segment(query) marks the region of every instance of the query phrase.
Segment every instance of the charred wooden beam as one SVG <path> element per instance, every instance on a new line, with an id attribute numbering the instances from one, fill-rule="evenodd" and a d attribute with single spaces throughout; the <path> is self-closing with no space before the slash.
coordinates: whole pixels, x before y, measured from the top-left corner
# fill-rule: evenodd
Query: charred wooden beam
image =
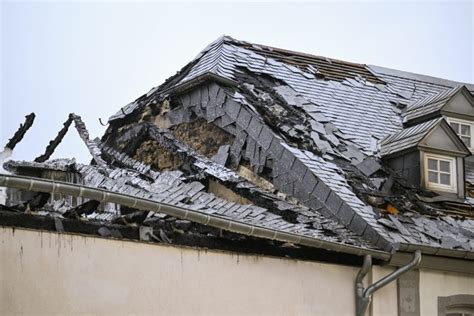
<path id="1" fill-rule="evenodd" d="M 41 155 L 35 158 L 34 162 L 43 162 L 49 159 L 66 134 L 73 120 L 73 118 L 71 114 L 70 114 L 67 120 L 64 122 L 63 127 L 58 133 L 56 137 L 52 140 L 49 143 L 45 150 L 44 154 Z"/>
<path id="2" fill-rule="evenodd" d="M 94 212 L 99 208 L 100 204 L 100 202 L 95 200 L 90 200 L 66 211 L 63 215 L 66 218 L 73 218 L 80 219 L 83 214 L 88 215 L 92 214 Z"/>
<path id="3" fill-rule="evenodd" d="M 47 203 L 51 196 L 51 194 L 46 192 L 37 192 L 32 198 L 27 201 L 24 202 L 17 205 L 12 206 L 12 209 L 15 209 L 22 212 L 34 212 L 40 210 Z"/>
<path id="4" fill-rule="evenodd" d="M 25 117 L 25 122 L 22 124 L 20 126 L 13 136 L 6 145 L 5 148 L 7 148 L 11 150 L 13 150 L 17 144 L 21 141 L 26 133 L 32 125 L 34 121 L 35 117 L 35 113 L 32 113 L 26 116 Z"/>

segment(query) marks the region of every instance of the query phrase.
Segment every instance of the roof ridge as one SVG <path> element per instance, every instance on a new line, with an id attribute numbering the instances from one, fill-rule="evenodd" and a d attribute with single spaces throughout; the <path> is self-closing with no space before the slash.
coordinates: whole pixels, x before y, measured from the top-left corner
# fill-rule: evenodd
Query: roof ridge
<path id="1" fill-rule="evenodd" d="M 474 91 L 474 83 L 457 81 L 435 76 L 418 73 L 397 69 L 382 66 L 367 64 L 368 69 L 376 74 L 382 74 L 388 76 L 396 77 L 401 78 L 405 78 L 424 83 L 427 83 L 437 85 L 441 85 L 450 88 L 460 85 L 465 85 L 470 91 Z"/>
<path id="2" fill-rule="evenodd" d="M 388 75 L 405 78 L 408 78 L 422 82 L 427 82 L 432 84 L 443 85 L 449 87 L 454 87 L 460 85 L 465 85 L 469 90 L 474 91 L 474 83 L 457 81 L 434 76 L 422 74 L 396 69 L 364 63 L 359 63 L 325 56 L 302 52 L 256 43 L 236 39 L 224 34 L 221 38 L 226 42 L 231 42 L 237 44 L 251 45 L 254 47 L 266 48 L 273 51 L 277 51 L 282 53 L 291 54 L 303 57 L 318 58 L 325 59 L 331 61 L 366 67 L 370 72 L 377 73 L 381 73 Z"/>
<path id="3" fill-rule="evenodd" d="M 368 64 L 349 61 L 344 60 L 331 57 L 328 57 L 320 55 L 298 51 L 286 49 L 278 47 L 262 44 L 250 42 L 233 38 L 230 36 L 225 35 L 224 37 L 228 40 L 226 41 L 239 45 L 252 45 L 253 47 L 264 48 L 273 51 L 305 57 L 325 59 L 331 61 L 344 63 L 359 66 L 366 66 Z"/>

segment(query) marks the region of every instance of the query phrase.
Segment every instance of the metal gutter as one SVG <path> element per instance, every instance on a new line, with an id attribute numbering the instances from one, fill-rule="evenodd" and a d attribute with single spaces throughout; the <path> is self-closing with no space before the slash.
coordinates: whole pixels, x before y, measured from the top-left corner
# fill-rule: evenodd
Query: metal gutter
<path id="1" fill-rule="evenodd" d="M 474 274 L 474 265 L 471 260 L 452 258 L 440 256 L 434 256 L 426 254 L 422 251 L 423 256 L 418 268 L 421 269 L 429 269 L 442 271 L 447 272 L 454 272 L 463 273 Z M 388 265 L 394 267 L 398 267 L 403 265 L 412 257 L 412 253 L 404 252 L 399 252 L 393 254 L 391 259 Z"/>
<path id="2" fill-rule="evenodd" d="M 31 191 L 57 193 L 96 200 L 102 202 L 114 203 L 131 207 L 138 209 L 152 211 L 162 213 L 182 219 L 186 219 L 190 221 L 249 236 L 297 244 L 315 248 L 318 248 L 360 256 L 367 255 L 386 261 L 390 260 L 392 254 L 382 251 L 362 248 L 354 246 L 308 237 L 249 224 L 226 218 L 213 214 L 208 214 L 171 205 L 129 195 L 81 185 L 24 176 L 0 174 L 0 186 L 4 186 Z"/>
<path id="3" fill-rule="evenodd" d="M 364 289 L 363 284 L 363 279 L 367 274 L 372 265 L 372 259 L 370 255 L 365 256 L 364 260 L 363 265 L 356 278 L 356 316 L 364 316 L 370 304 L 373 293 L 397 279 L 402 275 L 417 267 L 421 260 L 421 250 L 416 250 L 414 254 L 413 258 L 410 262 L 391 273 L 369 286 L 368 288 Z"/>
<path id="4" fill-rule="evenodd" d="M 434 247 L 423 245 L 416 245 L 412 244 L 400 243 L 398 251 L 407 252 L 413 252 L 419 248 L 422 252 L 424 254 L 454 258 L 465 259 L 470 260 L 474 260 L 474 252 L 466 250 L 449 249 L 445 248 L 438 247 Z"/>

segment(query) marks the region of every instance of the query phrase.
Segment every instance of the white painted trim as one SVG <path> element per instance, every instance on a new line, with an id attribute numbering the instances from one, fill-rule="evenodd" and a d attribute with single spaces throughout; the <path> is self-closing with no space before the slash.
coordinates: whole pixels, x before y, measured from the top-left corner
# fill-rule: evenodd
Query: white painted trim
<path id="1" fill-rule="evenodd" d="M 456 158 L 451 156 L 447 156 L 427 153 L 424 153 L 424 173 L 425 187 L 432 190 L 436 191 L 440 191 L 457 193 L 457 169 Z M 429 158 L 437 160 L 441 160 L 450 162 L 450 179 L 451 185 L 446 185 L 435 183 L 429 182 L 428 171 L 428 160 Z"/>
<path id="2" fill-rule="evenodd" d="M 471 140 L 471 147 L 468 147 L 472 154 L 473 152 L 474 154 L 474 121 L 461 119 L 458 118 L 446 117 L 448 124 L 452 123 L 456 123 L 470 126 L 471 136 L 470 134 Z"/>

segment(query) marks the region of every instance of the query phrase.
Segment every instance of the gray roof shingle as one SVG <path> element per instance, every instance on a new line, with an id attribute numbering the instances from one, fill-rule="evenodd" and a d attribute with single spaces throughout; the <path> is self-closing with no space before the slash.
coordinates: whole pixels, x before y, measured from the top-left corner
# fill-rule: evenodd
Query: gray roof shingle
<path id="1" fill-rule="evenodd" d="M 415 147 L 432 129 L 440 123 L 443 118 L 437 118 L 405 129 L 404 129 L 391 135 L 384 139 L 381 143 L 380 155 L 383 157 Z"/>
<path id="2" fill-rule="evenodd" d="M 458 86 L 453 88 L 438 92 L 431 95 L 423 99 L 418 100 L 409 105 L 404 115 L 404 121 L 407 122 L 430 114 L 439 111 L 455 94 L 461 90 L 462 86 Z"/>

